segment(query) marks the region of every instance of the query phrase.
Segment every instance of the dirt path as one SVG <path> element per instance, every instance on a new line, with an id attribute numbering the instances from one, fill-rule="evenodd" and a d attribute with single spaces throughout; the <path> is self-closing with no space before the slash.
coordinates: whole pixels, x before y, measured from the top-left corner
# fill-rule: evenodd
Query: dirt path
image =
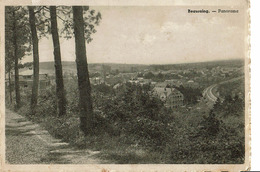
<path id="1" fill-rule="evenodd" d="M 98 151 L 84 150 L 80 150 L 72 147 L 68 144 L 58 139 L 53 138 L 47 131 L 43 129 L 37 124 L 35 124 L 20 115 L 16 113 L 6 109 L 6 132 L 5 130 L 6 138 L 6 163 L 11 164 L 50 164 L 48 163 L 57 164 L 94 164 L 107 163 L 103 161 L 95 157 L 100 153 Z"/>
<path id="2" fill-rule="evenodd" d="M 205 89 L 204 88 L 203 95 L 211 104 L 214 104 L 218 97 L 216 94 L 215 96 L 212 90 L 219 85 L 224 84 L 229 82 L 233 82 L 243 78 L 244 77 L 238 77 L 225 81 L 223 81 L 217 84 L 214 84 L 210 86 Z"/>

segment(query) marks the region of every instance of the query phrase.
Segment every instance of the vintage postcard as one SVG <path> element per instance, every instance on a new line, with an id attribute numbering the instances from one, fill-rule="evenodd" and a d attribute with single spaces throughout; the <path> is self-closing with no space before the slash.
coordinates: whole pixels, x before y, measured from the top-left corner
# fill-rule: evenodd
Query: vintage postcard
<path id="1" fill-rule="evenodd" d="M 195 2 L 191 0 L 179 1 L 118 1 L 114 0 L 90 1 L 10 1 L 1 0 L 1 82 L 1 129 L 1 150 L 0 159 L 2 171 L 117 171 L 250 171 L 250 108 L 249 1 L 243 0 L 229 1 L 219 0 L 215 2 L 203 0 Z"/>

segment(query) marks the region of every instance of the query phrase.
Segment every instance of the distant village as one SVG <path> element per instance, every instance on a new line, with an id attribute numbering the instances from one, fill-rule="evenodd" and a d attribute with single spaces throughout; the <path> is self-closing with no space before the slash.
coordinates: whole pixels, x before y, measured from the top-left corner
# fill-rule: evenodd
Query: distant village
<path id="1" fill-rule="evenodd" d="M 116 91 L 122 85 L 128 82 L 134 84 L 139 84 L 141 85 L 150 84 L 153 88 L 155 96 L 157 96 L 164 102 L 166 107 L 172 108 L 176 108 L 180 107 L 184 105 L 184 95 L 177 88 L 181 86 L 187 88 L 199 89 L 203 89 L 217 81 L 223 80 L 229 77 L 236 77 L 234 76 L 244 72 L 242 67 L 216 66 L 211 68 L 207 67 L 200 68 L 178 69 L 159 69 L 155 67 L 153 68 L 145 68 L 131 67 L 129 71 L 124 71 L 117 69 L 113 69 L 108 65 L 96 65 L 90 69 L 90 81 L 93 87 L 100 84 L 104 84 L 111 87 Z M 22 93 L 24 91 L 32 90 L 31 89 L 33 81 L 33 71 L 31 67 L 21 68 L 19 74 L 19 80 Z M 39 89 L 45 89 L 55 84 L 55 75 L 54 70 L 47 70 L 41 69 L 39 76 Z M 73 78 L 71 77 L 76 77 L 76 71 L 68 68 L 63 69 L 64 78 L 64 82 L 67 82 Z M 8 76 L 6 76 L 6 87 L 10 89 L 9 84 L 11 84 L 11 89 L 14 85 L 14 73 L 12 73 L 11 78 L 11 82 L 8 81 Z"/>

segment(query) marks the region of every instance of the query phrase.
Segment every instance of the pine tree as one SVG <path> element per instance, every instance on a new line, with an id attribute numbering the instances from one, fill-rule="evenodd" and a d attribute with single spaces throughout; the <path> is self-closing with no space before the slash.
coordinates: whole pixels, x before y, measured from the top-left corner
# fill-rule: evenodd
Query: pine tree
<path id="1" fill-rule="evenodd" d="M 55 69 L 56 79 L 56 91 L 58 107 L 58 116 L 62 116 L 62 115 L 66 114 L 66 102 L 64 84 L 63 79 L 63 75 L 61 57 L 60 46 L 58 30 L 57 21 L 56 7 L 55 6 L 51 6 L 50 8 L 51 26 L 51 30 L 53 42 L 54 52 Z"/>
<path id="2" fill-rule="evenodd" d="M 15 71 L 15 92 L 16 108 L 19 108 L 21 105 L 20 91 L 19 78 L 19 62 L 30 49 L 29 43 L 30 39 L 29 29 L 28 24 L 28 16 L 27 14 L 28 12 L 26 8 L 19 6 L 7 6 L 5 9 L 5 59 L 7 70 L 9 77 L 9 89 L 10 101 L 12 100 L 12 96 L 11 90 L 12 92 L 11 83 L 11 70 L 14 69 Z"/>
<path id="3" fill-rule="evenodd" d="M 36 27 L 35 11 L 35 7 L 31 6 L 28 7 L 29 11 L 29 20 L 30 24 L 32 41 L 33 49 L 33 84 L 32 89 L 31 106 L 31 110 L 32 114 L 34 114 L 36 113 L 36 109 L 38 96 L 39 75 L 39 56 L 38 43 L 38 39 Z"/>
<path id="4" fill-rule="evenodd" d="M 87 64 L 86 49 L 84 31 L 83 9 L 83 8 L 78 6 L 74 6 L 73 9 L 74 32 L 75 36 L 75 47 L 76 57 L 77 71 L 78 79 L 79 97 L 80 119 L 80 127 L 82 131 L 83 131 L 85 135 L 93 133 L 92 132 L 92 128 L 93 110 L 91 94 L 91 88 L 89 78 L 88 66 Z"/>

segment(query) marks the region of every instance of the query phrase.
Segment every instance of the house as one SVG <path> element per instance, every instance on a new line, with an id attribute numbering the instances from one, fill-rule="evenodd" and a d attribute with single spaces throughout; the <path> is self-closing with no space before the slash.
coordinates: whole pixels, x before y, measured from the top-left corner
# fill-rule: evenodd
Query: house
<path id="1" fill-rule="evenodd" d="M 155 86 L 157 83 L 158 82 L 152 81 L 151 84 L 153 86 Z"/>
<path id="2" fill-rule="evenodd" d="M 155 84 L 155 87 L 165 88 L 168 84 L 169 83 L 163 82 L 159 82 Z"/>
<path id="3" fill-rule="evenodd" d="M 169 80 L 165 80 L 165 84 L 166 83 L 171 86 L 175 86 L 178 87 L 182 85 L 183 83 L 179 80 L 175 79 L 171 79 Z"/>
<path id="4" fill-rule="evenodd" d="M 173 109 L 178 107 L 183 106 L 183 102 L 184 98 L 183 94 L 181 92 L 174 88 L 169 88 L 155 87 L 154 90 L 154 94 L 156 94 L 164 103 L 165 101 L 165 106 Z"/>
<path id="5" fill-rule="evenodd" d="M 94 78 L 90 78 L 90 83 L 94 85 L 98 85 L 99 84 L 104 83 L 104 79 L 100 77 L 92 77 Z"/>
<path id="6" fill-rule="evenodd" d="M 141 77 L 137 77 L 139 78 L 136 78 L 136 80 L 139 84 L 143 85 L 148 84 L 150 84 L 152 80 L 150 79 L 145 79 Z"/>
<path id="7" fill-rule="evenodd" d="M 19 84 L 21 89 L 23 89 L 32 88 L 33 82 L 33 70 L 31 69 L 26 70 L 21 72 L 19 72 Z M 47 73 L 42 71 L 40 71 L 39 74 L 39 89 L 46 89 L 50 84 L 50 79 Z M 15 77 L 16 76 L 12 75 L 12 80 L 11 78 L 12 83 L 14 83 L 14 79 Z"/>

